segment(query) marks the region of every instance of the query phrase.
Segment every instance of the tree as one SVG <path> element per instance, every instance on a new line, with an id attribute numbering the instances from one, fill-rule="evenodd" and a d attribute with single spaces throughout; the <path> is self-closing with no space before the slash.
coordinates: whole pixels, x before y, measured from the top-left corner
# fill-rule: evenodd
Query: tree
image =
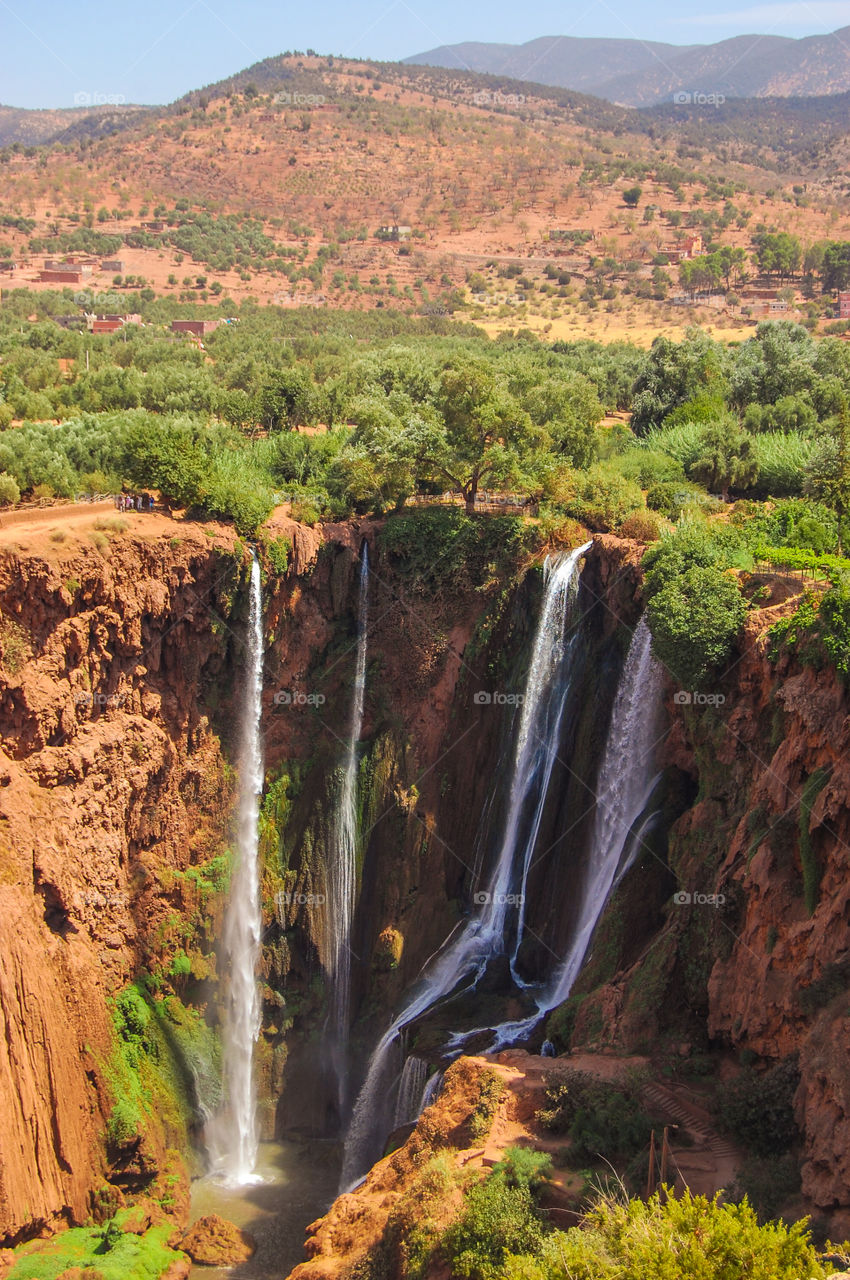
<path id="1" fill-rule="evenodd" d="M 697 689 L 718 670 L 728 657 L 746 614 L 746 604 L 735 577 L 715 567 L 694 565 L 683 573 L 672 578 L 647 602 L 647 616 L 653 639 L 653 651 L 685 689 Z"/>
<path id="2" fill-rule="evenodd" d="M 825 292 L 836 292 L 847 289 L 850 284 L 850 241 L 830 242 L 824 247 L 821 270 L 823 287 Z"/>
<path id="3" fill-rule="evenodd" d="M 663 336 L 655 339 L 633 386 L 634 391 L 632 429 L 640 437 L 654 424 L 659 424 L 677 406 L 692 399 L 701 392 L 723 390 L 721 348 L 703 331 L 691 328 L 684 342 L 678 344 Z"/>
<path id="4" fill-rule="evenodd" d="M 700 438 L 698 455 L 688 468 L 688 475 L 712 490 L 721 490 L 724 501 L 728 500 L 729 489 L 733 487 L 746 488 L 755 480 L 759 468 L 754 439 L 730 416 L 711 424 L 704 429 Z"/>
<path id="5" fill-rule="evenodd" d="M 463 496 L 468 512 L 473 512 L 478 488 L 521 480 L 536 446 L 545 442 L 545 432 L 534 426 L 528 414 L 507 391 L 491 365 L 481 359 L 463 358 L 447 366 L 441 375 L 436 400 L 441 419 L 441 429 L 425 442 L 421 463 L 430 467 L 435 478 L 441 478 Z"/>
<path id="6" fill-rule="evenodd" d="M 133 426 L 128 434 L 125 450 L 125 468 L 128 479 L 133 486 L 159 490 L 165 501 L 188 507 L 200 503 L 207 491 L 210 471 L 208 460 L 188 431 L 176 426 L 144 423 Z"/>
<path id="7" fill-rule="evenodd" d="M 259 402 L 261 422 L 270 431 L 290 429 L 312 421 L 314 404 L 313 385 L 310 375 L 303 367 L 295 365 L 284 369 L 270 372 L 260 392 Z"/>
<path id="8" fill-rule="evenodd" d="M 642 195 L 642 188 L 637 185 L 623 190 L 622 194 L 624 203 L 631 208 L 636 208 Z"/>
<path id="9" fill-rule="evenodd" d="M 762 232 L 754 237 L 753 242 L 760 271 L 767 275 L 778 275 L 781 280 L 796 274 L 801 265 L 803 254 L 801 243 L 798 238 L 787 232 L 770 233 Z"/>

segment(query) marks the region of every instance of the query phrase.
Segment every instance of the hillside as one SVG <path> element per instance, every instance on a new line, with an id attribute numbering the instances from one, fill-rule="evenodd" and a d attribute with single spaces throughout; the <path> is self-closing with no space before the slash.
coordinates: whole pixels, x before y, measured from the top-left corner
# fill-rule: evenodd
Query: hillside
<path id="1" fill-rule="evenodd" d="M 471 42 L 442 46 L 406 59 L 408 63 L 495 74 L 578 90 L 624 105 L 639 107 L 674 100 L 677 93 L 710 93 L 734 98 L 812 96 L 846 92 L 850 86 L 850 27 L 830 34 L 794 39 L 772 35 L 745 34 L 708 45 L 679 46 L 635 39 L 605 39 L 563 36 L 542 37 L 520 45 Z"/>
<path id="2" fill-rule="evenodd" d="M 733 337 L 753 319 L 716 310 L 671 308 L 666 298 L 677 289 L 676 245 L 695 230 L 709 244 L 751 253 L 753 232 L 786 230 L 805 244 L 848 235 L 845 207 L 846 100 L 748 102 L 682 112 L 671 106 L 636 113 L 572 91 L 419 67 L 283 55 L 255 65 L 222 83 L 194 92 L 172 106 L 124 117 L 120 134 L 96 139 L 80 137 L 31 156 L 19 148 L 3 151 L 4 188 L 0 203 L 0 252 L 18 265 L 4 277 L 9 287 L 52 288 L 38 278 L 45 257 L 73 251 L 121 259 L 121 271 L 97 268 L 58 309 L 136 310 L 152 293 L 182 301 L 221 301 L 227 308 L 250 296 L 263 303 L 460 312 L 494 332 L 517 324 L 558 337 L 628 337 L 646 343 L 656 331 L 681 332 L 695 318 Z M 622 192 L 635 184 L 641 189 L 637 208 L 625 205 Z"/>
<path id="3" fill-rule="evenodd" d="M 81 136 L 92 137 L 103 136 L 121 127 L 133 117 L 149 108 L 115 103 L 99 105 L 82 105 L 71 108 L 35 110 L 0 105 L 0 145 L 9 146 L 17 143 L 23 146 L 38 146 L 46 143 L 71 141 Z"/>

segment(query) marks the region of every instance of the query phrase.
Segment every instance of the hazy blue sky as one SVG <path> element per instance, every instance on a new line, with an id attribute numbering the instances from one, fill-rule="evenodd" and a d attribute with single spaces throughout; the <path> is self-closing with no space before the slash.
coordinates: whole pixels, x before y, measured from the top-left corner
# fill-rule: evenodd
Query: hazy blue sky
<path id="1" fill-rule="evenodd" d="M 811 3 L 757 3 L 735 10 L 728 0 L 694 0 L 691 6 L 659 0 L 580 0 L 576 3 L 530 0 L 522 4 L 485 0 L 331 0 L 272 3 L 264 0 L 25 0 L 0 0 L 0 103 L 17 106 L 70 106 L 84 94 L 147 103 L 165 102 L 284 50 L 313 48 L 320 52 L 394 60 L 441 44 L 469 40 L 517 42 L 554 34 L 644 38 L 680 44 L 709 42 L 748 32 L 796 36 L 826 32 L 850 24 L 850 0 L 815 0 Z"/>

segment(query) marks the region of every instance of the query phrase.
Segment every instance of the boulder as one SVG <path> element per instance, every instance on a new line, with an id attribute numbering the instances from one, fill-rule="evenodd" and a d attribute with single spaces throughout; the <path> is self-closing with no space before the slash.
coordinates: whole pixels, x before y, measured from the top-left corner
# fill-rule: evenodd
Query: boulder
<path id="1" fill-rule="evenodd" d="M 213 1214 L 201 1218 L 191 1225 L 182 1238 L 180 1247 L 195 1263 L 213 1266 L 229 1266 L 244 1262 L 253 1255 L 256 1245 L 252 1236 L 227 1220 Z"/>

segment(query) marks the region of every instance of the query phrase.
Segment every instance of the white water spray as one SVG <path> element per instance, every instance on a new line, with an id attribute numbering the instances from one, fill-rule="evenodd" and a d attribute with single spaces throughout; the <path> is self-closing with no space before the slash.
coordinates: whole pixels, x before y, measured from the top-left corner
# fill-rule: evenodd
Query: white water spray
<path id="1" fill-rule="evenodd" d="M 503 951 L 506 916 L 515 894 L 511 888 L 517 878 L 516 855 L 518 836 L 529 805 L 533 803 L 531 829 L 524 845 L 517 893 L 522 897 L 545 800 L 545 793 L 555 760 L 566 695 L 562 664 L 566 619 L 576 596 L 580 562 L 592 545 L 592 541 L 545 565 L 545 594 L 535 636 L 524 693 L 514 755 L 504 833 L 487 889 L 476 895 L 480 909 L 455 931 L 425 966 L 406 1003 L 373 1051 L 346 1138 L 341 1183 L 343 1189 L 350 1188 L 379 1152 L 384 1136 L 382 1118 L 385 1097 L 392 1084 L 393 1046 L 400 1030 L 432 1007 L 466 978 L 473 987 L 486 970 L 489 959 Z"/>
<path id="2" fill-rule="evenodd" d="M 238 800 L 235 859 L 223 928 L 222 945 L 224 968 L 228 981 L 228 998 L 223 1021 L 223 1107 L 209 1125 L 208 1142 L 213 1174 L 230 1184 L 239 1185 L 253 1181 L 258 1148 L 257 1101 L 253 1070 L 254 1048 L 261 1026 L 261 1007 L 256 968 L 260 952 L 262 927 L 259 884 L 258 823 L 263 777 L 261 734 L 263 659 L 262 594 L 259 562 L 252 552 L 247 649 L 246 693 L 241 707 L 238 754 Z"/>
<path id="3" fill-rule="evenodd" d="M 331 1020 L 334 1041 L 332 1050 L 339 1089 L 340 1108 L 344 1108 L 347 1046 L 349 1024 L 351 960 L 350 942 L 356 895 L 356 865 L 358 828 L 358 749 L 364 714 L 367 650 L 369 573 L 368 544 L 364 541 L 361 556 L 357 623 L 358 631 L 354 684 L 348 742 L 343 776 L 334 825 L 333 855 L 330 868 L 330 938 L 328 968 L 332 985 Z"/>
<path id="4" fill-rule="evenodd" d="M 629 868 L 655 815 L 645 818 L 640 828 L 634 829 L 647 807 L 659 777 L 654 766 L 661 707 L 662 668 L 651 652 L 651 635 L 645 618 L 641 619 L 634 633 L 620 679 L 598 779 L 594 824 L 578 912 L 567 953 L 539 1000 L 537 1013 L 520 1022 L 504 1024 L 496 1029 L 494 1051 L 528 1035 L 544 1015 L 567 999 L 585 960 L 596 927 L 613 889 Z"/>
<path id="5" fill-rule="evenodd" d="M 399 1083 L 393 1120 L 394 1129 L 418 1119 L 422 1106 L 423 1093 L 425 1089 L 427 1076 L 427 1063 L 423 1059 L 411 1053 L 405 1060 Z"/>

